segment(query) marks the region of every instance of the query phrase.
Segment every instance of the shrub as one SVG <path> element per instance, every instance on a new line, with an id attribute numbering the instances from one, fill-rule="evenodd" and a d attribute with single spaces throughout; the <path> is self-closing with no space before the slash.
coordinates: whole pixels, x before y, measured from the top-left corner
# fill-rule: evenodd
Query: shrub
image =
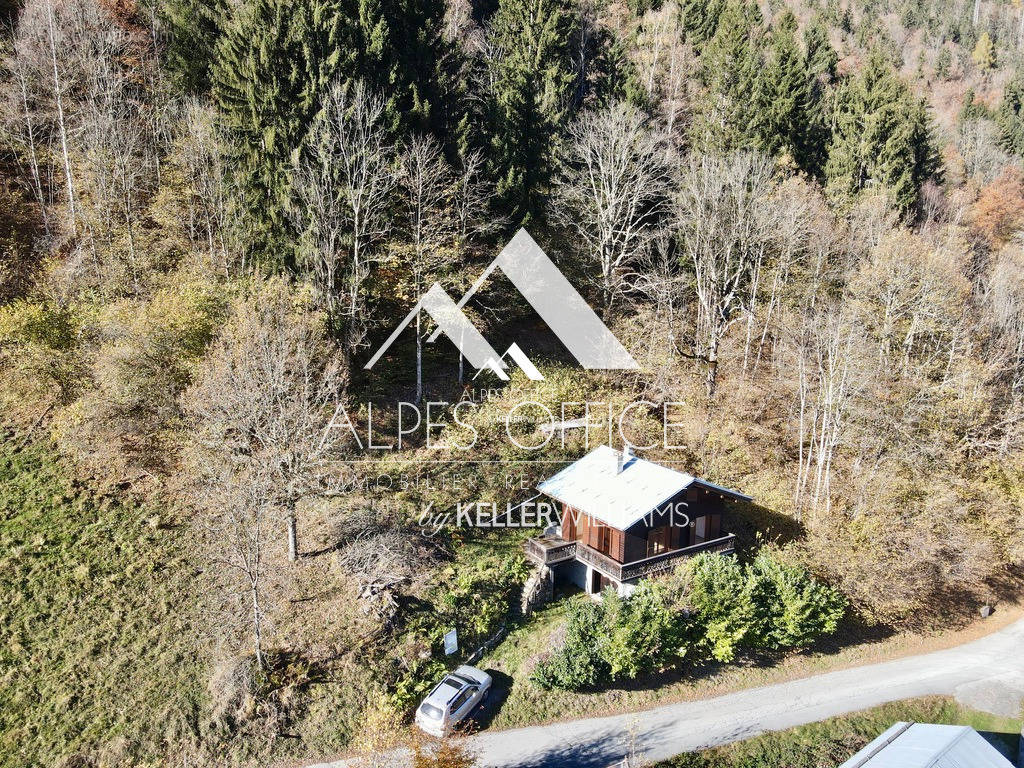
<path id="1" fill-rule="evenodd" d="M 818 637 L 835 631 L 845 611 L 847 602 L 844 596 L 835 589 L 816 580 L 803 568 L 785 562 L 774 552 L 762 549 L 750 568 L 750 576 L 755 588 L 755 609 L 761 621 L 755 636 L 759 644 L 772 648 L 803 647 L 809 645 Z"/>
<path id="2" fill-rule="evenodd" d="M 578 690 L 595 687 L 599 683 L 608 679 L 610 669 L 601 652 L 600 643 L 604 629 L 604 616 L 603 605 L 585 599 L 573 603 L 569 610 L 564 644 L 554 654 L 538 664 L 532 676 L 533 681 L 546 690 L 556 688 L 568 690 Z"/>
<path id="3" fill-rule="evenodd" d="M 792 648 L 806 646 L 822 635 L 835 631 L 848 602 L 837 590 L 814 579 L 803 567 L 787 562 L 779 551 L 764 548 L 749 566 L 732 557 L 704 553 L 687 561 L 668 579 L 642 582 L 630 597 L 624 598 L 609 588 L 600 603 L 580 601 L 571 605 L 562 647 L 538 664 L 531 679 L 543 689 L 581 690 L 612 681 L 633 679 L 644 672 L 687 656 L 693 648 L 701 648 L 717 661 L 731 662 L 740 647 Z"/>
<path id="4" fill-rule="evenodd" d="M 834 632 L 846 609 L 847 601 L 839 591 L 814 579 L 803 567 L 787 562 L 779 551 L 764 548 L 750 565 L 744 566 L 734 559 L 715 555 L 702 555 L 683 565 L 689 580 L 689 603 L 704 634 L 712 656 L 719 661 L 731 661 L 738 646 L 779 649 L 807 646 L 820 636 Z"/>
<path id="5" fill-rule="evenodd" d="M 641 583 L 631 597 L 624 599 L 611 589 L 606 592 L 602 604 L 606 634 L 604 642 L 601 646 L 602 656 L 609 668 L 609 674 L 612 680 L 631 679 L 651 667 L 669 659 L 678 646 L 671 641 L 678 636 L 674 626 L 677 619 L 666 606 L 657 583 L 645 581 Z"/>
<path id="6" fill-rule="evenodd" d="M 692 610 L 697 616 L 712 657 L 720 661 L 732 661 L 736 650 L 756 622 L 750 583 L 744 568 L 734 558 L 711 554 L 702 554 L 683 564 L 689 576 L 689 603 Z"/>

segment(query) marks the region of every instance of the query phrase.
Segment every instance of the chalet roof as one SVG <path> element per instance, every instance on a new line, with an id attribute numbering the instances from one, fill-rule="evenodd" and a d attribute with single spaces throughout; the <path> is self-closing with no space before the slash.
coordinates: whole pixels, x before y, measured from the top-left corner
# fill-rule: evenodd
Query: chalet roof
<path id="1" fill-rule="evenodd" d="M 932 724 L 897 722 L 863 749 L 840 766 L 840 768 L 1013 768 L 1012 764 L 973 729 L 967 726 L 939 725 Z"/>
<path id="2" fill-rule="evenodd" d="M 620 452 L 602 444 L 580 459 L 536 486 L 542 493 L 620 530 L 625 530 L 690 486 L 695 485 L 729 498 L 749 501 L 751 497 L 633 455 L 625 455 L 621 473 L 618 468 Z"/>

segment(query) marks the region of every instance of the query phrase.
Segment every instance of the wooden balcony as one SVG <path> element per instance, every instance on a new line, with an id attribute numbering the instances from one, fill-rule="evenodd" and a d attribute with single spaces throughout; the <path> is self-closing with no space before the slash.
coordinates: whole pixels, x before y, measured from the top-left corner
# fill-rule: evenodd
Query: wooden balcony
<path id="1" fill-rule="evenodd" d="M 723 554 L 731 552 L 735 549 L 735 535 L 729 534 L 715 539 L 627 563 L 620 563 L 608 556 L 578 541 L 568 541 L 550 536 L 527 540 L 526 554 L 536 562 L 549 566 L 575 558 L 620 582 L 643 578 L 670 570 L 679 559 L 707 552 Z"/>
<path id="2" fill-rule="evenodd" d="M 576 556 L 578 542 L 565 540 L 555 536 L 545 536 L 541 537 L 528 539 L 526 543 L 526 553 L 528 557 L 541 564 L 549 566 L 572 559 Z"/>

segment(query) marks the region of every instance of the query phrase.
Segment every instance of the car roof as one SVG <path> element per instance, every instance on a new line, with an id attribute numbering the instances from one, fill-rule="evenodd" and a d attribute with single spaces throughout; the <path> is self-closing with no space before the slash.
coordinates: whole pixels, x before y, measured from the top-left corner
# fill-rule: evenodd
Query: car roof
<path id="1" fill-rule="evenodd" d="M 455 697 L 471 684 L 464 678 L 455 676 L 451 674 L 447 674 L 430 693 L 423 702 L 434 705 L 444 707 L 450 703 Z"/>

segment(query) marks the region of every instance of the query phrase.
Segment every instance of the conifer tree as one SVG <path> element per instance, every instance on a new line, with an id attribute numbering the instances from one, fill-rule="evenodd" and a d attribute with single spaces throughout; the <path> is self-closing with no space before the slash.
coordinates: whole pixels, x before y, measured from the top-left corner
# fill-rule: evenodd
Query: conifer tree
<path id="1" fill-rule="evenodd" d="M 695 124 L 695 143 L 709 151 L 764 147 L 764 138 L 762 60 L 758 47 L 760 35 L 760 13 L 757 7 L 742 0 L 731 0 L 722 12 L 716 32 L 706 46 L 701 59 L 703 76 L 708 92 L 700 111 L 702 116 Z"/>
<path id="2" fill-rule="evenodd" d="M 719 24 L 720 17 L 726 5 L 725 0 L 679 0 L 679 8 L 680 20 L 688 40 L 697 51 L 701 51 L 704 45 L 714 36 Z"/>
<path id="3" fill-rule="evenodd" d="M 829 39 L 827 26 L 820 15 L 815 17 L 805 30 L 804 36 L 805 58 L 805 67 L 809 78 L 818 83 L 828 83 L 834 81 L 838 62 L 838 56 Z"/>
<path id="4" fill-rule="evenodd" d="M 972 60 L 984 74 L 995 67 L 996 61 L 996 51 L 994 42 L 987 32 L 983 32 L 979 38 L 972 53 Z"/>
<path id="5" fill-rule="evenodd" d="M 490 30 L 497 54 L 493 62 L 492 123 L 492 146 L 494 174 L 497 178 L 497 192 L 504 200 L 514 222 L 522 222 L 536 216 L 542 208 L 545 193 L 555 165 L 558 135 L 565 121 L 574 75 L 569 47 L 573 23 L 567 0 L 501 0 Z"/>
<path id="6" fill-rule="evenodd" d="M 1007 84 L 1004 91 L 1003 99 L 996 113 L 995 119 L 1000 132 L 1000 143 L 1005 150 L 1024 158 L 1024 73 L 1018 72 Z"/>
<path id="7" fill-rule="evenodd" d="M 356 39 L 347 14 L 333 0 L 310 0 L 295 5 L 287 0 L 255 0 L 249 5 L 240 7 L 219 44 L 213 74 L 213 92 L 231 141 L 233 180 L 244 246 L 258 259 L 279 264 L 290 264 L 288 207 L 290 195 L 289 174 L 302 148 L 306 133 L 330 82 L 342 68 L 351 69 Z"/>
<path id="8" fill-rule="evenodd" d="M 443 111 L 438 103 L 441 98 L 441 62 L 446 47 L 440 33 L 445 11 L 445 0 L 357 0 L 360 35 L 358 72 L 371 88 L 384 96 L 386 120 L 395 138 L 416 130 L 443 130 Z"/>
<path id="9" fill-rule="evenodd" d="M 803 135 L 799 145 L 799 165 L 813 176 L 820 177 L 824 168 L 830 136 L 830 119 L 829 106 L 832 84 L 835 80 L 838 56 L 829 39 L 827 26 L 819 14 L 806 29 L 804 36 L 804 65 L 808 86 L 808 98 Z"/>
<path id="10" fill-rule="evenodd" d="M 164 56 L 166 67 L 183 90 L 194 93 L 205 92 L 210 88 L 210 70 L 227 13 L 225 0 L 166 0 L 158 6 L 161 19 L 168 29 L 169 37 Z"/>
<path id="11" fill-rule="evenodd" d="M 912 95 L 881 53 L 875 51 L 869 57 L 864 67 L 841 87 L 838 94 L 833 136 L 825 169 L 829 190 L 835 198 L 847 198 L 870 186 L 879 185 L 889 190 L 901 210 L 909 210 L 916 204 L 921 184 L 938 169 L 937 158 L 929 137 L 930 127 L 924 103 Z"/>
<path id="12" fill-rule="evenodd" d="M 809 83 L 802 54 L 797 43 L 795 35 L 797 25 L 796 18 L 789 10 L 780 17 L 770 36 L 770 59 L 761 76 L 761 91 L 763 110 L 760 116 L 759 129 L 763 149 L 770 154 L 787 154 L 794 160 L 799 160 L 806 128 L 809 97 Z"/>

